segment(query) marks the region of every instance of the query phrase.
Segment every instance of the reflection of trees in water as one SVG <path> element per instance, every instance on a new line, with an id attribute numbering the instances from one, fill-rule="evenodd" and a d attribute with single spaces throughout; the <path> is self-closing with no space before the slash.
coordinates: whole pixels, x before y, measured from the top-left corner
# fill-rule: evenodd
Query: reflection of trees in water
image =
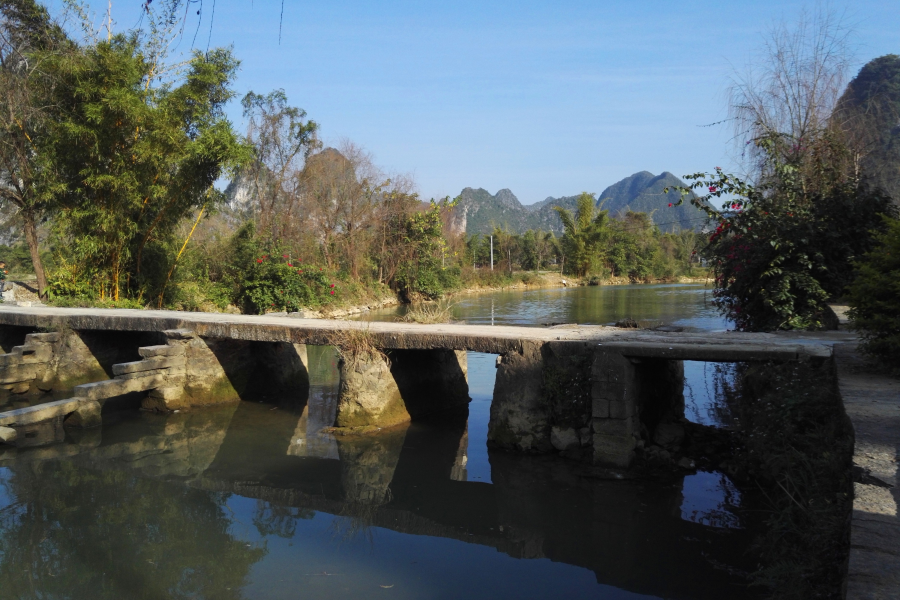
<path id="1" fill-rule="evenodd" d="M 307 520 L 314 518 L 315 512 L 307 509 L 276 505 L 262 500 L 257 500 L 253 523 L 261 536 L 274 535 L 289 539 L 295 535 L 297 519 Z"/>
<path id="2" fill-rule="evenodd" d="M 742 497 L 740 492 L 726 474 L 717 472 L 713 474 L 717 480 L 716 487 L 722 494 L 721 500 L 711 507 L 699 508 L 688 511 L 682 509 L 682 518 L 697 523 L 710 527 L 734 529 L 744 528 L 738 515 Z"/>
<path id="3" fill-rule="evenodd" d="M 341 511 L 332 522 L 330 528 L 334 538 L 342 542 L 350 542 L 362 536 L 370 545 L 374 543 L 373 529 L 380 506 L 362 502 L 347 502 L 342 507 Z M 388 488 L 386 498 L 386 503 L 392 499 Z"/>
<path id="4" fill-rule="evenodd" d="M 97 471 L 82 469 L 69 462 L 54 461 L 15 466 L 3 483 L 8 496 L 16 501 L 0 510 L 0 588 L 3 598 L 53 598 L 131 600 L 166 598 L 239 599 L 250 567 L 265 555 L 266 550 L 250 546 L 229 534 L 230 521 L 222 510 L 228 495 L 198 490 L 180 484 L 138 478 L 121 471 Z"/>
<path id="5" fill-rule="evenodd" d="M 708 422 L 721 427 L 731 427 L 735 424 L 734 420 L 738 413 L 738 407 L 735 399 L 740 381 L 739 374 L 741 363 L 722 363 L 704 362 L 702 382 L 692 383 L 686 380 L 685 385 L 685 391 L 686 407 L 690 420 L 700 423 Z M 697 383 L 704 386 L 703 393 L 698 397 Z M 703 394 L 708 400 L 708 404 L 702 401 Z"/>

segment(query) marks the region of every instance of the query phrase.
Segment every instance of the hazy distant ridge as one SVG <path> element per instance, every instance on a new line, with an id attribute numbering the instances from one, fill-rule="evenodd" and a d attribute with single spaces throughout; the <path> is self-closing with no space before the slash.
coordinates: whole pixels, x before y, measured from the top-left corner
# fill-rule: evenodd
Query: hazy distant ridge
<path id="1" fill-rule="evenodd" d="M 496 225 L 518 233 L 531 229 L 562 231 L 560 219 L 553 206 L 561 206 L 570 210 L 574 209 L 577 196 L 550 197 L 525 207 L 509 189 L 502 189 L 494 195 L 483 189 L 464 188 L 461 193 L 459 212 L 460 224 L 464 221 L 466 234 L 489 233 Z M 679 178 L 668 172 L 656 175 L 643 170 L 606 188 L 598 197 L 598 202 L 614 216 L 628 210 L 652 213 L 654 220 L 663 231 L 677 231 L 683 229 L 699 229 L 704 223 L 704 213 L 688 203 L 679 207 L 667 207 L 668 203 L 678 201 L 677 193 L 664 194 L 663 190 L 668 186 L 685 185 Z"/>

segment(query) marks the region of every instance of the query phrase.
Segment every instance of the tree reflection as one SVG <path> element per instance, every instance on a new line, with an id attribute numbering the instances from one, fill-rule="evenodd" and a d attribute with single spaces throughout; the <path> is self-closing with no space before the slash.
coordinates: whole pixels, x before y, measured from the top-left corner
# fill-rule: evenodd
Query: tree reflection
<path id="1" fill-rule="evenodd" d="M 312 519 L 315 515 L 314 511 L 303 508 L 298 508 L 278 505 L 257 499 L 256 509 L 254 514 L 253 523 L 261 536 L 275 535 L 282 538 L 289 539 L 295 535 L 297 519 Z"/>
<path id="2" fill-rule="evenodd" d="M 97 471 L 81 468 L 69 462 L 48 461 L 17 465 L 1 483 L 12 503 L 0 508 L 0 588 L 4 599 L 166 599 L 239 599 L 251 566 L 265 556 L 266 550 L 236 539 L 228 530 L 231 524 L 223 508 L 228 495 L 193 489 L 180 484 L 139 478 L 118 470 Z"/>

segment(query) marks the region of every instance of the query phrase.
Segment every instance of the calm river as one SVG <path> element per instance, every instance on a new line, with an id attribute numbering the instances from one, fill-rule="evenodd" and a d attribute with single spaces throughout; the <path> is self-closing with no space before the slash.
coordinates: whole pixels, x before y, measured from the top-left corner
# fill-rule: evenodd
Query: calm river
<path id="1" fill-rule="evenodd" d="M 591 470 L 553 457 L 524 457 L 486 450 L 486 431 L 495 370 L 495 356 L 469 353 L 470 411 L 467 421 L 419 423 L 365 439 L 336 438 L 319 432 L 333 420 L 338 379 L 334 350 L 310 347 L 310 397 L 262 398 L 232 406 L 168 415 L 122 413 L 99 429 L 70 436 L 65 444 L 41 448 L 0 450 L 0 600 L 43 598 L 80 600 L 374 598 L 406 599 L 641 598 L 713 599 L 750 597 L 745 574 L 754 568 L 747 552 L 754 538 L 739 491 L 718 471 L 663 479 L 599 477 Z M 709 290 L 699 285 L 599 287 L 500 293 L 464 297 L 454 308 L 456 318 L 468 322 L 541 326 L 546 323 L 608 323 L 627 317 L 699 330 L 720 330 L 728 327 L 708 305 Z M 686 364 L 686 399 L 689 419 L 717 425 L 728 417 L 714 390 L 722 372 L 702 363 Z M 368 318 L 393 319 L 391 310 Z"/>

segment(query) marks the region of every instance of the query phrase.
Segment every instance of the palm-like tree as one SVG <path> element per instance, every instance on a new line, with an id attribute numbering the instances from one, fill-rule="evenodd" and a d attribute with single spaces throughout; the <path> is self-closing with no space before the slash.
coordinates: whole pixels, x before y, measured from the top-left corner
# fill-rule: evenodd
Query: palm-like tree
<path id="1" fill-rule="evenodd" d="M 562 239 L 563 259 L 563 272 L 580 277 L 596 270 L 603 260 L 607 235 L 608 211 L 599 209 L 592 194 L 584 192 L 578 198 L 574 217 L 570 211 L 558 206 L 554 208 L 559 215 L 565 231 Z"/>

